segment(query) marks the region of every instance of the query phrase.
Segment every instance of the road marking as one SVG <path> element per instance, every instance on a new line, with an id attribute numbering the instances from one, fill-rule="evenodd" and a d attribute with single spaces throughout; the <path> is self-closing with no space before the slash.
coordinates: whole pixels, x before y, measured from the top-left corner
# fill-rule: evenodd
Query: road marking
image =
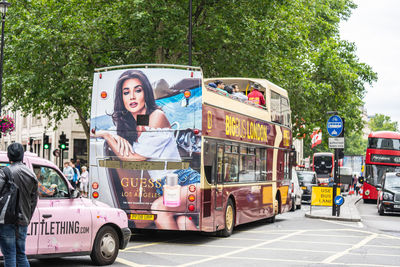
<path id="1" fill-rule="evenodd" d="M 132 249 L 136 249 L 146 247 L 155 245 L 160 244 L 165 242 L 154 242 L 152 243 L 146 244 L 134 246 L 125 248 L 126 249 L 120 251 L 124 252 Z"/>
<path id="2" fill-rule="evenodd" d="M 200 260 L 180 265 L 178 266 L 182 267 L 186 266 L 193 265 L 209 261 L 225 257 L 230 256 L 230 255 L 242 252 L 263 246 L 267 244 L 282 240 L 302 233 L 306 231 L 305 230 L 302 230 L 295 232 L 270 240 L 251 246 L 237 250 L 226 253 L 219 255 Z"/>
<path id="3" fill-rule="evenodd" d="M 356 226 L 355 224 L 354 226 L 354 222 L 346 222 L 348 223 L 340 222 L 331 220 L 319 219 L 322 221 L 330 223 L 344 226 L 348 227 L 363 228 L 364 226 L 361 222 L 357 222 Z"/>
<path id="4" fill-rule="evenodd" d="M 138 267 L 145 266 L 147 265 L 143 265 L 135 263 L 131 261 L 129 261 L 125 259 L 118 257 L 116 259 L 117 263 L 118 262 L 125 265 L 133 267 Z"/>
<path id="5" fill-rule="evenodd" d="M 347 254 L 352 250 L 359 248 L 365 245 L 369 242 L 374 239 L 379 235 L 375 233 L 373 233 L 362 240 L 356 244 L 349 248 L 341 252 L 335 254 L 329 257 L 322 261 L 322 263 L 331 263 L 335 260 Z"/>

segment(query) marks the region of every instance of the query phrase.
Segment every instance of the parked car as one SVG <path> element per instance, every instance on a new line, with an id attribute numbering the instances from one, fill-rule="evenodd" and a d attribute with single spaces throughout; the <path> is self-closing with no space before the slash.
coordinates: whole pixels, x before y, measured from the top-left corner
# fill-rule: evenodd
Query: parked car
<path id="1" fill-rule="evenodd" d="M 114 262 L 120 249 L 124 249 L 128 244 L 131 234 L 126 213 L 122 210 L 110 207 L 102 202 L 81 197 L 78 190 L 74 190 L 57 166 L 33 153 L 25 152 L 24 159 L 24 164 L 30 168 L 36 175 L 41 183 L 45 186 L 57 185 L 54 195 L 39 196 L 38 202 L 28 229 L 26 248 L 26 253 L 29 258 L 36 258 L 90 255 L 93 262 L 97 265 L 108 265 Z M 7 154 L 4 150 L 0 154 L 0 166 L 9 165 Z"/>
<path id="2" fill-rule="evenodd" d="M 297 173 L 295 169 L 293 167 L 292 171 L 291 186 L 290 191 L 291 189 L 291 194 L 292 204 L 291 211 L 295 211 L 297 209 L 301 209 L 301 207 L 303 191 L 300 187 L 300 186 Z"/>
<path id="3" fill-rule="evenodd" d="M 300 186 L 303 191 L 302 200 L 304 202 L 311 203 L 311 198 L 312 186 L 316 186 L 317 184 L 317 177 L 316 172 L 312 171 L 297 171 L 298 180 Z"/>
<path id="4" fill-rule="evenodd" d="M 383 215 L 387 212 L 400 212 L 400 172 L 387 172 L 382 179 L 382 184 L 377 184 L 378 193 L 377 206 L 379 215 Z"/>

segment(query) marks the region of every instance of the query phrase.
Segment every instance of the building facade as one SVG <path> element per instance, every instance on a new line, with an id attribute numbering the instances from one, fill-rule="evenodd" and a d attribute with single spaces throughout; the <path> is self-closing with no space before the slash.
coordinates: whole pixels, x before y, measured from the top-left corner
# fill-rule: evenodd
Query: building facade
<path id="1" fill-rule="evenodd" d="M 0 141 L 0 149 L 5 151 L 10 143 L 17 142 L 22 144 L 25 150 L 35 153 L 39 156 L 48 159 L 61 167 L 63 163 L 72 159 L 80 159 L 82 164 L 87 164 L 88 157 L 87 146 L 87 139 L 82 126 L 79 122 L 78 116 L 74 113 L 57 124 L 57 129 L 53 129 L 47 118 L 33 117 L 35 116 L 30 115 L 26 117 L 22 116 L 21 112 L 8 112 L 8 115 L 14 118 L 15 124 L 15 129 L 10 135 L 2 135 Z M 62 156 L 59 147 L 59 141 L 61 133 L 64 133 L 69 141 L 68 149 L 65 150 Z M 49 135 L 49 149 L 44 149 L 44 135 Z"/>

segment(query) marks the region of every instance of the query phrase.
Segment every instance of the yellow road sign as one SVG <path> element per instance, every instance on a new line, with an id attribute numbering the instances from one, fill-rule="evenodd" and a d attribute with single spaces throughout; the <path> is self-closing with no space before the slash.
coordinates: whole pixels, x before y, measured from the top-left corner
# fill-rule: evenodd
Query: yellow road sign
<path id="1" fill-rule="evenodd" d="M 333 187 L 321 187 L 313 186 L 312 188 L 311 201 L 311 205 L 316 206 L 332 206 L 333 200 L 333 194 L 332 196 L 333 191 Z M 338 186 L 337 190 L 337 194 L 335 195 L 340 195 L 340 189 Z"/>

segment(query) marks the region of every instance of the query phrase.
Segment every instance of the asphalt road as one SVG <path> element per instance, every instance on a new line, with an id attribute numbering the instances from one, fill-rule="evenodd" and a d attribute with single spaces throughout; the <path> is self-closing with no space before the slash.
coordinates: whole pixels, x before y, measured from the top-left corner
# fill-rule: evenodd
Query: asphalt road
<path id="1" fill-rule="evenodd" d="M 362 223 L 352 222 L 330 221 L 305 218 L 304 214 L 310 207 L 303 205 L 302 210 L 279 215 L 275 223 L 257 222 L 237 227 L 232 236 L 228 238 L 222 238 L 198 233 L 178 232 L 154 232 L 133 235 L 127 249 L 120 252 L 114 266 L 258 266 L 400 266 L 400 216 L 379 216 L 376 211 L 376 205 L 360 203 L 357 205 L 363 219 Z M 91 262 L 89 257 L 69 257 L 69 258 L 46 260 L 31 260 L 31 266 L 35 267 L 44 266 L 92 266 Z"/>

